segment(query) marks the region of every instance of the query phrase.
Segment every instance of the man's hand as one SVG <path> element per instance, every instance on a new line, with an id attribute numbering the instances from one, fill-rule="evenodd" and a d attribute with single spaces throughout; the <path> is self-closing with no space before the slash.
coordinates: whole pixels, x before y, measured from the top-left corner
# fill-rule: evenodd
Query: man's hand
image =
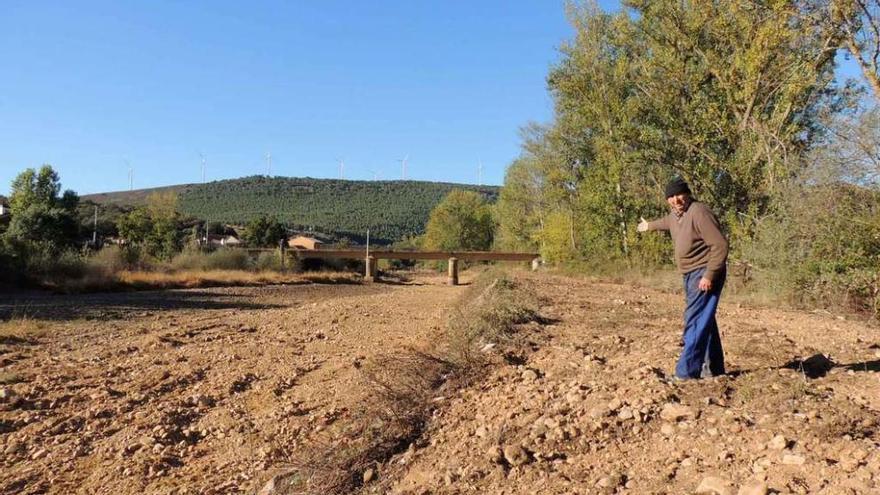
<path id="1" fill-rule="evenodd" d="M 701 278 L 698 285 L 699 290 L 706 292 L 710 291 L 712 287 L 712 281 L 709 279 L 705 277 L 701 277 Z"/>
<path id="2" fill-rule="evenodd" d="M 637 226 L 637 232 L 644 232 L 648 230 L 648 222 L 642 217 L 640 217 L 640 221 L 638 225 Z"/>

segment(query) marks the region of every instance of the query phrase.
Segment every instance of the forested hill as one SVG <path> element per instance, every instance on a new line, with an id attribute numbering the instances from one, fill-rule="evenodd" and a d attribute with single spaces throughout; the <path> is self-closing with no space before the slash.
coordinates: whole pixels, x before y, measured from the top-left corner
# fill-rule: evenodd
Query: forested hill
<path id="1" fill-rule="evenodd" d="M 431 210 L 453 188 L 479 191 L 494 203 L 499 187 L 416 181 L 357 181 L 325 179 L 253 176 L 239 179 L 156 189 L 179 193 L 180 209 L 183 214 L 212 222 L 243 224 L 263 214 L 273 215 L 293 229 L 302 230 L 313 228 L 318 231 L 359 240 L 370 229 L 372 237 L 378 242 L 392 242 L 410 235 L 423 233 Z M 121 198 L 141 200 L 147 196 L 133 191 L 92 195 L 85 198 L 102 203 L 120 203 Z"/>

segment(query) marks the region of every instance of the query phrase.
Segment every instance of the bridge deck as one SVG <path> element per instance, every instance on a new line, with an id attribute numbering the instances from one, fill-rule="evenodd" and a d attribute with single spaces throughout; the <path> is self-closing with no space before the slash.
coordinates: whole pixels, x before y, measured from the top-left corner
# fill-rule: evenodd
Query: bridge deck
<path id="1" fill-rule="evenodd" d="M 376 259 L 438 260 L 446 260 L 452 258 L 470 261 L 531 261 L 541 256 L 536 253 L 490 252 L 482 251 L 450 252 L 434 251 L 416 251 L 370 250 L 368 255 Z M 303 258 L 342 258 L 361 259 L 367 256 L 366 249 L 321 249 L 317 250 L 289 250 L 288 253 Z"/>

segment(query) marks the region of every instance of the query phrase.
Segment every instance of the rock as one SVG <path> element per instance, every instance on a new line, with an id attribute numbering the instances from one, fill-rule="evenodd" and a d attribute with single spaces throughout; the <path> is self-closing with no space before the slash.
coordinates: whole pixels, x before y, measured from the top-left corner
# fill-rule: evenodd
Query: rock
<path id="1" fill-rule="evenodd" d="M 13 441 L 8 444 L 4 450 L 4 454 L 9 455 L 20 452 L 20 451 L 24 450 L 24 445 L 19 442 Z"/>
<path id="2" fill-rule="evenodd" d="M 633 418 L 634 416 L 632 409 L 628 407 L 624 407 L 619 411 L 618 416 L 621 420 L 628 420 Z"/>
<path id="3" fill-rule="evenodd" d="M 668 423 L 664 423 L 661 427 L 661 433 L 665 436 L 670 436 L 674 434 L 675 430 L 675 429 L 672 425 Z"/>
<path id="4" fill-rule="evenodd" d="M 702 479 L 695 492 L 698 495 L 733 495 L 732 484 L 727 480 L 719 477 L 707 476 Z"/>
<path id="5" fill-rule="evenodd" d="M 612 489 L 617 487 L 623 484 L 625 480 L 624 476 L 619 473 L 614 472 L 606 476 L 599 479 L 597 483 L 597 487 L 608 489 Z"/>
<path id="6" fill-rule="evenodd" d="M 524 371 L 523 372 L 521 376 L 524 381 L 528 381 L 528 382 L 536 380 L 538 377 L 538 375 L 534 370 L 528 369 Z"/>
<path id="7" fill-rule="evenodd" d="M 11 402 L 15 395 L 11 388 L 6 387 L 2 387 L 0 390 L 0 402 Z"/>
<path id="8" fill-rule="evenodd" d="M 501 448 L 497 446 L 492 446 L 487 452 L 487 456 L 492 463 L 499 464 L 504 460 L 504 455 Z"/>
<path id="9" fill-rule="evenodd" d="M 608 409 L 604 407 L 595 407 L 589 411 L 589 417 L 596 419 L 602 418 L 608 415 L 609 413 Z"/>
<path id="10" fill-rule="evenodd" d="M 767 495 L 769 490 L 767 484 L 759 480 L 752 480 L 740 486 L 739 490 L 737 491 L 737 495 Z"/>
<path id="11" fill-rule="evenodd" d="M 607 407 L 609 411 L 615 411 L 621 408 L 622 404 L 621 400 L 620 400 L 616 398 L 614 399 L 613 399 L 608 403 Z"/>
<path id="12" fill-rule="evenodd" d="M 768 443 L 768 448 L 774 450 L 781 450 L 785 449 L 788 444 L 787 439 L 782 435 L 777 435 Z"/>
<path id="13" fill-rule="evenodd" d="M 529 462 L 529 454 L 519 445 L 508 445 L 503 448 L 503 453 L 504 457 L 511 466 L 519 466 Z"/>
<path id="14" fill-rule="evenodd" d="M 478 437 L 483 438 L 487 435 L 488 431 L 486 427 L 481 425 L 475 430 L 475 435 Z"/>
<path id="15" fill-rule="evenodd" d="M 288 493 L 293 489 L 300 480 L 298 472 L 292 470 L 278 474 L 268 481 L 260 490 L 256 495 L 280 495 Z"/>
<path id="16" fill-rule="evenodd" d="M 782 464 L 787 465 L 803 465 L 806 460 L 803 456 L 792 454 L 785 454 L 782 460 Z"/>
<path id="17" fill-rule="evenodd" d="M 663 420 L 674 422 L 689 419 L 693 419 L 695 415 L 692 409 L 683 405 L 675 403 L 667 403 L 661 411 L 660 416 Z"/>
<path id="18" fill-rule="evenodd" d="M 363 483 L 366 484 L 373 480 L 375 476 L 375 472 L 373 468 L 369 468 L 363 472 Z"/>

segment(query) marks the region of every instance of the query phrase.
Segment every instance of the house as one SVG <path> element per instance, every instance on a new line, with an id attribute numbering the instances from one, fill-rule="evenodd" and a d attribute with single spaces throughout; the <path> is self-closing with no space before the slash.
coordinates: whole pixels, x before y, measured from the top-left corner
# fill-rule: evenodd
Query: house
<path id="1" fill-rule="evenodd" d="M 208 234 L 207 238 L 203 238 L 202 240 L 206 245 L 217 246 L 225 246 L 229 247 L 240 246 L 242 242 L 236 237 L 232 235 L 224 234 Z"/>
<path id="2" fill-rule="evenodd" d="M 315 250 L 321 249 L 321 247 L 324 243 L 317 239 L 310 237 L 302 236 L 298 236 L 288 240 L 287 243 L 288 247 L 296 249 Z"/>
<path id="3" fill-rule="evenodd" d="M 0 204 L 0 217 L 3 217 L 9 215 L 9 207 L 3 203 L 1 201 Z"/>

